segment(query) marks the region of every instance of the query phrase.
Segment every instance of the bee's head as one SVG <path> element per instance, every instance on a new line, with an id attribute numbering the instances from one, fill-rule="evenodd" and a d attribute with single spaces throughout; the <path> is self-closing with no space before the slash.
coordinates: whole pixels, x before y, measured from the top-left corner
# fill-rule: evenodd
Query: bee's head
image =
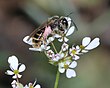
<path id="1" fill-rule="evenodd" d="M 64 30 L 69 28 L 71 24 L 71 18 L 67 17 L 62 17 L 64 16 L 60 17 L 59 24 L 58 26 L 59 30 L 64 31 Z"/>

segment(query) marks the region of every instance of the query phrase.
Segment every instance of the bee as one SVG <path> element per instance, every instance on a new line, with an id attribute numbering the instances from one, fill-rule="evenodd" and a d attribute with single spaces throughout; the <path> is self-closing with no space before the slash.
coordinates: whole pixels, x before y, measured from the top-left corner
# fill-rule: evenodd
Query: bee
<path id="1" fill-rule="evenodd" d="M 30 34 L 28 39 L 27 39 L 28 41 L 31 37 L 33 45 L 31 45 L 35 48 L 39 48 L 42 44 L 46 44 L 47 43 L 47 39 L 48 37 L 56 34 L 56 33 L 63 34 L 65 31 L 65 29 L 68 29 L 70 25 L 71 21 L 72 20 L 68 17 L 60 16 L 62 17 L 56 16 L 54 16 L 50 18 L 40 26 L 36 29 Z"/>

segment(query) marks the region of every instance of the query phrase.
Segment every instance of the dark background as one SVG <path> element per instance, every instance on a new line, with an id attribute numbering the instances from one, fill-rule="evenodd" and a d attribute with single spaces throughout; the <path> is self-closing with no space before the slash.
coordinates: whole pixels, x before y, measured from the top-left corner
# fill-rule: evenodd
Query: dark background
<path id="1" fill-rule="evenodd" d="M 9 70 L 9 66 L 7 61 L 8 57 L 12 55 L 16 55 L 19 59 L 20 62 L 25 64 L 27 68 L 26 68 L 25 72 L 22 73 L 23 77 L 19 81 L 24 84 L 24 85 L 30 82 L 35 82 L 33 81 L 37 78 L 39 84 L 41 84 L 42 88 L 53 88 L 57 68 L 49 64 L 48 61 L 47 57 L 42 53 L 37 52 L 33 52 L 28 50 L 29 46 L 22 41 L 23 38 L 27 35 L 28 35 L 36 28 L 50 17 L 54 15 L 65 16 L 72 12 L 75 12 L 70 16 L 72 19 L 76 24 L 78 28 L 78 31 L 70 37 L 71 40 L 70 45 L 74 44 L 73 43 L 77 44 L 81 44 L 81 40 L 86 36 L 89 36 L 93 38 L 98 37 L 101 39 L 101 45 L 96 49 L 82 56 L 80 60 L 78 61 L 78 65 L 75 69 L 77 73 L 77 77 L 71 79 L 67 79 L 64 74 L 61 75 L 59 84 L 59 88 L 109 88 L 110 86 L 110 0 L 0 0 L 0 88 L 11 88 L 11 84 L 12 80 L 11 76 L 7 76 L 5 73 L 8 68 Z"/>

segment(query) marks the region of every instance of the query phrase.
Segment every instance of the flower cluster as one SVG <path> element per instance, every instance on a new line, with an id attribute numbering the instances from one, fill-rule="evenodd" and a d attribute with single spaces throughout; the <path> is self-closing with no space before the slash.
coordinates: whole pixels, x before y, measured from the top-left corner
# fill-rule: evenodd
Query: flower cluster
<path id="1" fill-rule="evenodd" d="M 67 29 L 65 29 L 63 33 L 56 32 L 54 35 L 48 38 L 47 39 L 47 43 L 44 47 L 44 45 L 41 45 L 39 49 L 35 47 L 33 48 L 29 48 L 30 50 L 39 51 L 45 51 L 46 56 L 49 58 L 49 63 L 53 65 L 58 66 L 58 69 L 60 73 L 62 73 L 66 72 L 66 74 L 67 78 L 71 78 L 76 76 L 76 72 L 75 72 L 74 68 L 76 68 L 77 64 L 77 60 L 81 58 L 79 57 L 83 54 L 88 52 L 88 51 L 93 49 L 99 46 L 100 42 L 98 41 L 101 39 L 97 38 L 94 38 L 92 41 L 90 37 L 87 37 L 83 38 L 82 43 L 81 45 L 76 45 L 68 46 L 70 45 L 66 43 L 70 40 L 67 37 L 74 33 L 75 27 L 76 26 L 71 26 L 71 19 L 68 17 L 64 17 L 67 19 L 68 23 L 68 25 L 69 25 Z M 62 43 L 60 51 L 58 52 L 55 47 L 53 43 L 53 42 L 56 38 L 60 43 Z M 28 41 L 29 36 L 28 36 L 24 38 L 23 41 L 28 44 L 33 46 L 32 38 L 31 37 Z M 51 46 L 47 46 L 50 44 L 50 41 L 52 46 L 53 46 L 54 52 L 51 48 Z"/>
<path id="2" fill-rule="evenodd" d="M 20 73 L 24 71 L 26 68 L 26 66 L 24 64 L 18 63 L 18 58 L 15 56 L 11 56 L 8 58 L 8 62 L 11 70 L 7 70 L 6 73 L 8 75 L 12 75 L 13 80 L 14 79 L 12 83 L 11 84 L 13 88 L 41 88 L 39 84 L 35 85 L 36 84 L 36 80 L 34 83 L 35 84 L 29 83 L 28 85 L 22 86 L 24 85 L 19 82 L 19 78 L 23 77 L 22 76 Z"/>
<path id="3" fill-rule="evenodd" d="M 100 41 L 99 43 L 99 38 L 96 38 L 91 41 L 91 38 L 89 37 L 85 37 L 84 39 L 83 37 L 82 44 L 80 45 L 75 45 L 77 46 L 73 45 L 72 47 L 68 47 L 70 46 L 66 43 L 65 42 L 62 44 L 60 52 L 56 53 L 51 50 L 48 50 L 46 53 L 49 58 L 49 63 L 51 63 L 53 65 L 58 66 L 58 69 L 60 73 L 64 73 L 66 70 L 66 74 L 67 78 L 71 78 L 76 76 L 76 72 L 73 70 L 77 65 L 77 60 L 81 58 L 79 57 L 83 54 L 88 52 L 88 51 L 93 49 L 97 47 L 98 45 L 99 47 Z"/>

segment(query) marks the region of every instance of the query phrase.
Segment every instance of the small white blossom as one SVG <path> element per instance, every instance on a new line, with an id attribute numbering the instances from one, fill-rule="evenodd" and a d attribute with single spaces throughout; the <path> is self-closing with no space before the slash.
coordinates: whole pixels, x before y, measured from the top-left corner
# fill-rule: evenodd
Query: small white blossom
<path id="1" fill-rule="evenodd" d="M 64 57 L 64 54 L 63 53 L 61 54 L 58 53 L 52 56 L 52 61 L 58 61 Z"/>
<path id="2" fill-rule="evenodd" d="M 24 71 L 26 68 L 24 64 L 20 64 L 19 65 L 18 60 L 16 56 L 12 56 L 8 58 L 8 62 L 10 66 L 11 70 L 7 70 L 6 74 L 9 75 L 15 75 L 11 78 L 17 79 L 15 78 L 21 78 L 22 74 L 21 76 L 19 73 Z"/>
<path id="3" fill-rule="evenodd" d="M 74 47 L 73 45 L 72 48 L 69 49 L 69 53 L 72 57 L 74 60 L 77 60 L 81 57 L 77 56 L 81 54 L 80 53 L 81 48 L 80 50 L 79 46 Z"/>
<path id="4" fill-rule="evenodd" d="M 99 46 L 100 44 L 99 40 L 101 39 L 97 38 L 96 38 L 91 41 L 91 38 L 90 37 L 87 37 L 83 38 L 81 47 L 79 48 L 81 48 L 83 53 L 89 52 L 88 51 L 93 49 Z"/>
<path id="5" fill-rule="evenodd" d="M 34 84 L 30 83 L 27 85 L 26 84 L 24 88 L 40 88 L 42 87 L 38 84 L 36 85 L 35 86 L 36 82 L 35 80 Z"/>
<path id="6" fill-rule="evenodd" d="M 63 43 L 62 46 L 62 51 L 64 51 L 68 50 L 69 45 L 65 43 Z"/>
<path id="7" fill-rule="evenodd" d="M 70 62 L 71 61 L 68 61 L 64 62 L 59 63 L 58 67 L 59 66 L 59 68 L 58 68 L 60 73 L 64 73 L 66 69 L 66 74 L 67 78 L 77 77 L 76 76 L 76 72 L 72 69 L 75 68 L 77 66 L 77 62 L 76 61 Z"/>
<path id="8" fill-rule="evenodd" d="M 52 57 L 54 56 L 54 52 L 52 50 L 48 50 L 47 52 L 47 56 L 51 58 Z"/>
<path id="9" fill-rule="evenodd" d="M 13 88 L 17 88 L 17 84 L 16 80 L 13 80 L 13 82 L 11 84 Z"/>
<path id="10" fill-rule="evenodd" d="M 15 80 L 13 80 L 12 84 L 11 82 L 12 88 L 24 88 L 23 85 Z"/>

